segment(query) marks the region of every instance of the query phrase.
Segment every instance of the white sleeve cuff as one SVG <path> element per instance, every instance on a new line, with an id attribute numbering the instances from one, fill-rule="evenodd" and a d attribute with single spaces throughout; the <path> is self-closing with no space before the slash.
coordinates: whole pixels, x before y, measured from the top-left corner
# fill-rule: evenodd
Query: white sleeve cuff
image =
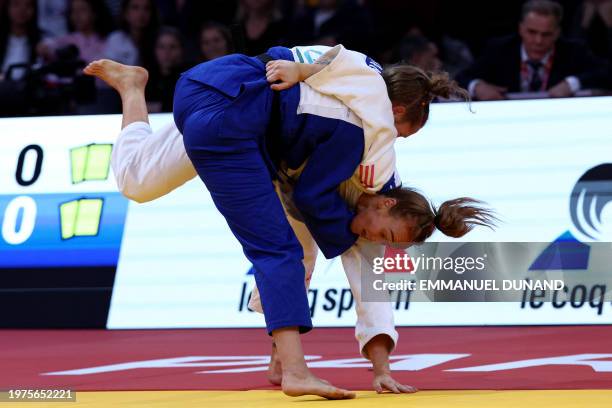
<path id="1" fill-rule="evenodd" d="M 473 98 L 475 95 L 475 88 L 481 80 L 479 79 L 475 79 L 471 81 L 470 81 L 468 85 L 468 89 L 469 95 Z"/>
<path id="2" fill-rule="evenodd" d="M 573 76 L 569 76 L 565 78 L 565 80 L 568 84 L 572 93 L 576 93 L 577 92 L 581 89 L 581 85 L 580 81 L 577 77 Z"/>
<path id="3" fill-rule="evenodd" d="M 388 335 L 392 341 L 392 345 L 390 351 L 390 355 L 394 350 L 399 338 L 398 332 L 397 332 L 392 325 L 391 327 L 387 326 L 388 327 L 369 327 L 366 329 L 362 330 L 358 333 L 356 332 L 356 338 L 359 344 L 360 353 L 364 358 L 369 359 L 364 349 L 367 343 L 375 337 L 379 335 Z"/>

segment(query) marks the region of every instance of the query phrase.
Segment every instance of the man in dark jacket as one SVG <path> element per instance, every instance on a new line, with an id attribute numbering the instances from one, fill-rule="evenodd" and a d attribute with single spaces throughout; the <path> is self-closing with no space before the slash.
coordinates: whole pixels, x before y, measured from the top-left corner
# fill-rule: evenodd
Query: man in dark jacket
<path id="1" fill-rule="evenodd" d="M 511 92 L 546 92 L 552 97 L 568 97 L 581 89 L 606 87 L 607 63 L 597 58 L 584 46 L 578 43 L 560 38 L 560 25 L 562 17 L 562 8 L 558 3 L 548 0 L 531 0 L 524 4 L 521 21 L 519 25 L 519 35 L 493 40 L 481 58 L 470 67 L 458 75 L 457 80 L 462 86 L 467 87 L 473 97 L 480 100 L 497 100 L 506 98 L 505 94 Z"/>

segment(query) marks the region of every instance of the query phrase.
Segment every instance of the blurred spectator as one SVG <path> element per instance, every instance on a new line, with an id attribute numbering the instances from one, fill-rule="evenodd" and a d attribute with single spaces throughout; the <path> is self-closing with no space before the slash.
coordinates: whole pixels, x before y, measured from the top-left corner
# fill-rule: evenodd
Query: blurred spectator
<path id="1" fill-rule="evenodd" d="M 200 40 L 201 28 L 204 23 L 209 21 L 213 21 L 228 25 L 232 23 L 236 15 L 238 0 L 156 0 L 160 14 L 161 22 L 165 25 L 178 27 L 182 33 L 185 44 L 185 51 L 186 59 L 194 63 L 200 60 Z"/>
<path id="2" fill-rule="evenodd" d="M 185 34 L 196 36 L 203 23 L 207 21 L 215 21 L 227 25 L 231 23 L 235 17 L 238 1 L 234 0 L 155 0 L 160 13 L 160 18 L 164 25 L 169 25 L 177 27 Z"/>
<path id="3" fill-rule="evenodd" d="M 265 52 L 271 47 L 282 44 L 285 38 L 287 26 L 278 8 L 275 0 L 241 0 L 239 6 L 236 19 L 239 25 L 243 35 L 243 44 L 245 49 L 236 51 L 250 55 L 257 55 Z"/>
<path id="4" fill-rule="evenodd" d="M 107 58 L 129 65 L 140 65 L 148 68 L 152 66 L 154 61 L 153 51 L 158 27 L 158 20 L 157 9 L 151 0 L 123 0 L 120 25 L 120 29 L 113 32 L 109 35 L 105 52 Z"/>
<path id="5" fill-rule="evenodd" d="M 420 35 L 411 35 L 409 34 L 402 39 L 399 48 L 399 59 L 407 63 L 418 67 L 426 71 L 438 71 L 442 68 L 442 63 L 439 58 L 437 45 L 425 37 Z"/>
<path id="6" fill-rule="evenodd" d="M 473 56 L 468 46 L 461 40 L 443 34 L 438 43 L 439 44 L 443 62 L 443 70 L 449 73 L 451 78 L 455 78 L 458 73 L 471 65 L 474 61 Z"/>
<path id="7" fill-rule="evenodd" d="M 595 54 L 604 58 L 612 59 L 612 0 L 584 0 L 574 17 L 572 26 L 570 26 L 569 33 L 572 37 L 579 38 L 588 44 Z"/>
<path id="8" fill-rule="evenodd" d="M 0 14 L 0 76 L 6 77 L 10 66 L 14 64 L 33 64 L 36 59 L 36 47 L 41 38 L 41 34 L 37 24 L 37 5 L 36 0 L 6 0 Z M 14 71 L 11 76 L 13 80 L 22 78 L 25 73 L 24 69 Z"/>
<path id="9" fill-rule="evenodd" d="M 403 39 L 410 36 L 417 37 L 422 37 L 434 45 L 437 58 L 442 62 L 441 70 L 448 72 L 450 77 L 453 78 L 462 70 L 470 66 L 474 60 L 471 52 L 467 44 L 460 40 L 447 35 L 440 27 L 430 27 L 424 28 L 421 24 L 402 22 L 401 27 L 409 27 L 404 34 Z M 399 55 L 401 48 L 401 42 L 397 44 L 395 38 L 402 36 L 401 32 L 397 34 L 389 39 L 389 44 L 395 44 L 392 50 L 385 50 L 379 43 L 380 59 L 383 63 L 396 63 L 398 60 L 407 58 Z"/>
<path id="10" fill-rule="evenodd" d="M 492 41 L 488 49 L 478 61 L 460 74 L 457 78 L 461 85 L 468 88 L 471 94 L 481 100 L 492 100 L 505 99 L 506 92 L 540 92 L 547 91 L 550 97 L 567 97 L 584 88 L 598 88 L 604 86 L 606 79 L 606 64 L 598 59 L 583 45 L 560 38 L 560 25 L 562 17 L 562 8 L 558 3 L 548 0 L 531 0 L 524 4 L 518 35 Z"/>
<path id="11" fill-rule="evenodd" d="M 181 33 L 177 28 L 171 27 L 164 27 L 159 32 L 155 46 L 155 63 L 149 71 L 149 79 L 146 90 L 146 97 L 150 112 L 172 112 L 173 108 L 173 101 L 175 84 L 181 73 L 185 70 L 184 61 L 184 47 Z"/>
<path id="12" fill-rule="evenodd" d="M 63 36 L 68 32 L 67 19 L 68 0 L 38 0 L 38 26 L 45 37 L 52 37 Z"/>
<path id="13" fill-rule="evenodd" d="M 75 45 L 79 50 L 80 58 L 87 63 L 103 57 L 105 52 L 106 44 L 106 38 L 112 28 L 112 19 L 104 0 L 71 0 L 69 4 L 69 34 L 55 38 L 45 39 L 39 47 L 39 54 L 48 62 L 54 59 L 56 49 L 64 47 L 70 44 Z"/>
<path id="14" fill-rule="evenodd" d="M 352 0 L 320 0 L 317 7 L 307 7 L 301 12 L 292 25 L 290 41 L 292 45 L 302 45 L 317 44 L 333 46 L 341 43 L 347 48 L 367 53 L 370 49 L 370 39 L 372 35 L 372 28 L 367 11 Z"/>
<path id="15" fill-rule="evenodd" d="M 105 0 L 106 5 L 108 9 L 113 17 L 114 21 L 116 22 L 120 20 L 122 3 L 122 0 Z"/>
<path id="16" fill-rule="evenodd" d="M 200 34 L 200 45 L 201 61 L 204 62 L 229 54 L 233 51 L 232 36 L 228 28 L 219 23 L 214 22 L 210 22 L 203 25 Z"/>
<path id="17" fill-rule="evenodd" d="M 455 38 L 449 36 L 437 29 L 430 29 L 425 31 L 416 25 L 409 30 L 409 34 L 420 35 L 429 39 L 437 48 L 436 53 L 438 58 L 442 61 L 442 65 L 441 69 L 449 73 L 449 77 L 453 78 L 462 70 L 470 66 L 474 60 L 471 52 L 468 46 L 463 42 Z"/>

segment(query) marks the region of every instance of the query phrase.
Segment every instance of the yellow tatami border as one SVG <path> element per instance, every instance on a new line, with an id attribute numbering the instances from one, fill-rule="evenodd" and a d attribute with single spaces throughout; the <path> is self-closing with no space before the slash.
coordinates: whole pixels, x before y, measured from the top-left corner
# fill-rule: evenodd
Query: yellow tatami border
<path id="1" fill-rule="evenodd" d="M 506 408 L 572 408 L 576 407 L 601 408 L 612 408 L 612 390 L 522 390 L 500 391 L 482 390 L 460 391 L 421 391 L 415 394 L 399 395 L 387 394 L 379 395 L 374 392 L 366 391 L 358 392 L 356 400 L 328 401 L 315 397 L 306 397 L 290 398 L 278 391 L 259 391 L 118 391 L 96 392 L 77 392 L 77 402 L 15 403 L 0 403 L 0 408 L 9 407 L 33 408 L 37 407 L 60 408 L 75 408 L 79 407 L 96 408 L 121 407 L 132 408 L 138 407 L 157 408 L 187 408 L 191 407 L 206 408 L 231 408 L 320 407 L 331 408 L 335 407 L 358 408 L 366 407 L 387 408 L 473 408 L 485 407 Z"/>

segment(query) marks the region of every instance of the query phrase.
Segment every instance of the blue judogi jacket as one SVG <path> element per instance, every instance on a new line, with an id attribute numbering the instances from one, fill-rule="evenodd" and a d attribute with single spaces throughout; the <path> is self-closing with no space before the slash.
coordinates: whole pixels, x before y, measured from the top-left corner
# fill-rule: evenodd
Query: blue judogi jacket
<path id="1" fill-rule="evenodd" d="M 275 145 L 290 170 L 304 167 L 294 186 L 293 199 L 313 237 L 326 258 L 332 258 L 342 254 L 354 244 L 358 237 L 349 229 L 354 214 L 337 191 L 339 184 L 352 177 L 362 160 L 365 144 L 361 121 L 344 105 L 334 98 L 322 95 L 301 82 L 300 85 L 280 92 L 278 104 L 280 111 L 280 135 L 272 135 Z M 233 54 L 197 66 L 182 74 L 188 78 L 211 87 L 233 99 L 231 106 L 225 112 L 221 131 L 228 140 L 249 133 L 261 134 L 261 146 L 266 160 L 270 162 L 265 134 L 273 114 L 273 95 L 265 76 L 265 66 L 259 59 L 238 54 Z M 291 50 L 283 47 L 273 47 L 267 53 L 274 59 L 294 60 Z M 383 186 L 383 191 L 396 187 L 394 177 Z M 177 124 L 182 121 L 178 117 Z"/>

